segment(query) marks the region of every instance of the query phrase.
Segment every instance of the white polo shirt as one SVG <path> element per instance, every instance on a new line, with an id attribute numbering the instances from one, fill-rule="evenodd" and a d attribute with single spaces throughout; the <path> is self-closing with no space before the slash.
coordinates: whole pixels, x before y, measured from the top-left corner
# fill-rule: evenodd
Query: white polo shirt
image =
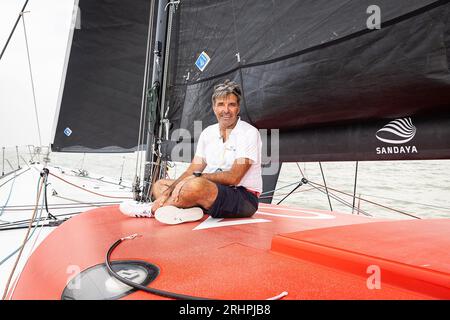
<path id="1" fill-rule="evenodd" d="M 259 132 L 256 128 L 239 118 L 235 127 L 231 132 L 228 140 L 224 143 L 220 133 L 219 123 L 212 125 L 203 130 L 199 139 L 195 155 L 204 159 L 207 165 L 203 173 L 214 173 L 219 170 L 224 171 L 229 171 L 236 159 L 243 158 L 248 158 L 252 162 L 251 166 L 240 182 L 237 186 L 242 186 L 250 190 L 262 193 L 262 187 L 261 155 L 262 145 L 261 138 Z"/>

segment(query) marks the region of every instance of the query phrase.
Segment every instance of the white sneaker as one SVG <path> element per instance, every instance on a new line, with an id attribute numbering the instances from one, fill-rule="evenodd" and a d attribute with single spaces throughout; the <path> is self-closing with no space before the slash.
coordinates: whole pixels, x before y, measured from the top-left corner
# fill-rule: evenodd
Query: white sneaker
<path id="1" fill-rule="evenodd" d="M 119 208 L 121 212 L 125 215 L 132 217 L 147 218 L 152 218 L 153 216 L 152 211 L 151 213 L 152 203 L 133 201 L 125 201 L 120 204 Z"/>
<path id="2" fill-rule="evenodd" d="M 200 220 L 203 216 L 203 210 L 199 207 L 194 207 L 185 209 L 181 208 L 178 208 L 174 206 L 165 206 L 157 209 L 155 213 L 155 217 L 159 222 L 172 225 Z"/>

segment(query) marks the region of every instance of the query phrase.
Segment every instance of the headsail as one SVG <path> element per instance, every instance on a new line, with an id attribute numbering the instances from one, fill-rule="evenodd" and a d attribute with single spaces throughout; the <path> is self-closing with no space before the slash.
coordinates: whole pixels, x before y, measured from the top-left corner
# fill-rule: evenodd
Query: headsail
<path id="1" fill-rule="evenodd" d="M 150 11 L 150 1 L 146 0 L 125 1 L 117 0 L 79 0 L 80 28 L 74 31 L 73 40 L 58 122 L 52 151 L 77 152 L 122 152 L 135 150 L 138 140 L 138 132 L 145 67 L 148 27 Z"/>

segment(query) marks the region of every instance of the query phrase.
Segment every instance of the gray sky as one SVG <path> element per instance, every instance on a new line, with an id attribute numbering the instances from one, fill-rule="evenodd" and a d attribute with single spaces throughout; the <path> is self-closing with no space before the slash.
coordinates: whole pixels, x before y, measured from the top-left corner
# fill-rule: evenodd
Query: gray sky
<path id="1" fill-rule="evenodd" d="M 52 133 L 54 114 L 57 103 L 68 37 L 71 24 L 74 0 L 30 0 L 26 9 L 25 22 L 30 52 L 42 140 L 44 145 L 48 145 Z M 20 22 L 0 63 L 0 146 L 11 147 L 16 145 L 23 146 L 29 144 L 39 145 L 38 140 L 36 120 L 28 63 L 23 24 Z M 23 5 L 26 0 L 0 0 L 0 49 L 1 51 Z"/>

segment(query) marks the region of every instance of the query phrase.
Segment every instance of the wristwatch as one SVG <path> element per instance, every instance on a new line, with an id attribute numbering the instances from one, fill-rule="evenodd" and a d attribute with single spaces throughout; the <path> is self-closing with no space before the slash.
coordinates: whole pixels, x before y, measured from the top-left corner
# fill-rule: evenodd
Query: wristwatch
<path id="1" fill-rule="evenodd" d="M 195 177 L 201 177 L 202 176 L 202 172 L 198 171 L 194 171 L 193 174 Z"/>

